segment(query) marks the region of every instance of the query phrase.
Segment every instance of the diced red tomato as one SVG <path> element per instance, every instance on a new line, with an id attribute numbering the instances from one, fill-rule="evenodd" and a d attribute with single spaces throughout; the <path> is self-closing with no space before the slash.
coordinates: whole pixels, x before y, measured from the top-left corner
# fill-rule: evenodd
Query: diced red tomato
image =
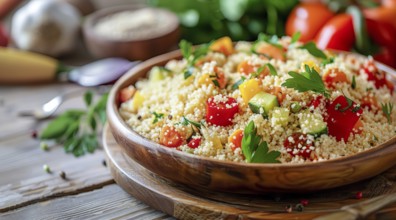
<path id="1" fill-rule="evenodd" d="M 285 48 L 281 48 L 267 43 L 265 43 L 257 45 L 255 50 L 257 53 L 265 55 L 271 58 L 283 61 L 287 60 L 286 59 L 286 57 Z"/>
<path id="2" fill-rule="evenodd" d="M 195 137 L 197 138 L 192 138 L 188 143 L 187 145 L 191 148 L 195 149 L 196 148 L 199 146 L 200 146 L 201 142 L 201 138 L 199 137 Z"/>
<path id="3" fill-rule="evenodd" d="M 339 141 L 343 140 L 347 141 L 353 129 L 360 118 L 363 112 L 364 111 L 353 102 L 349 107 L 347 100 L 345 96 L 341 95 L 335 99 L 332 103 L 327 106 L 327 114 L 326 120 L 328 128 L 328 135 L 335 137 Z"/>
<path id="4" fill-rule="evenodd" d="M 159 143 L 163 145 L 168 147 L 175 148 L 181 145 L 182 145 L 183 141 L 182 136 L 174 127 L 170 126 L 164 126 L 161 131 L 160 134 L 160 141 Z"/>
<path id="5" fill-rule="evenodd" d="M 121 89 L 118 94 L 118 99 L 120 103 L 126 102 L 127 101 L 132 98 L 134 94 L 136 91 L 136 89 L 132 86 L 128 86 L 128 87 Z"/>
<path id="6" fill-rule="evenodd" d="M 310 159 L 311 160 L 315 158 L 314 149 L 314 144 L 313 140 L 309 138 L 306 134 L 298 133 L 294 133 L 289 137 L 285 139 L 284 143 L 284 147 L 285 147 L 287 152 L 292 156 L 296 156 L 297 155 L 302 157 L 306 159 Z"/>
<path id="7" fill-rule="evenodd" d="M 369 110 L 373 110 L 373 108 L 374 108 L 378 109 L 379 107 L 376 97 L 373 94 L 369 93 L 369 94 L 365 96 L 360 100 L 360 104 L 362 108 L 363 108 L 367 107 Z"/>
<path id="8" fill-rule="evenodd" d="M 324 101 L 324 97 L 320 95 L 321 96 L 318 96 L 312 100 L 310 101 L 312 102 L 308 103 L 308 107 L 314 106 L 312 107 L 316 108 Z"/>
<path id="9" fill-rule="evenodd" d="M 239 129 L 235 131 L 234 131 L 232 135 L 228 138 L 228 142 L 231 143 L 232 143 L 232 149 L 234 150 L 238 148 L 241 148 L 243 135 L 243 130 Z"/>
<path id="10" fill-rule="evenodd" d="M 373 81 L 377 89 L 382 87 L 385 86 L 392 92 L 393 92 L 394 88 L 393 84 L 389 82 L 388 81 L 386 78 L 386 73 L 383 71 L 379 70 L 373 61 L 369 61 L 365 63 L 362 70 L 360 71 L 367 75 L 368 78 L 366 79 L 369 81 Z"/>
<path id="11" fill-rule="evenodd" d="M 207 100 L 207 106 L 206 121 L 210 124 L 221 126 L 227 126 L 232 125 L 232 120 L 234 117 L 239 111 L 239 107 L 237 102 L 234 98 L 230 97 L 225 97 L 226 101 L 222 100 L 221 101 L 217 101 L 214 97 L 212 97 Z"/>
<path id="12" fill-rule="evenodd" d="M 356 134 L 361 134 L 363 130 L 362 131 L 363 125 L 363 124 L 361 120 L 359 119 L 354 126 L 352 130 L 353 133 Z"/>
<path id="13" fill-rule="evenodd" d="M 333 69 L 326 71 L 322 77 L 322 78 L 327 87 L 332 88 L 334 88 L 336 83 L 344 82 L 348 82 L 348 80 L 346 74 L 338 69 L 338 68 L 334 69 Z"/>

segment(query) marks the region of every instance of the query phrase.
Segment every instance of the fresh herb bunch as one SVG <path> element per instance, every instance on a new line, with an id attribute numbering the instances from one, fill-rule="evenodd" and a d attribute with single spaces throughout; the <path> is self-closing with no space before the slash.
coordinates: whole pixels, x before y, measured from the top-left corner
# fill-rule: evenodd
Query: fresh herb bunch
<path id="1" fill-rule="evenodd" d="M 106 118 L 106 105 L 108 94 L 104 94 L 95 104 L 92 103 L 93 99 L 93 95 L 91 91 L 87 91 L 84 95 L 84 100 L 87 107 L 87 110 L 75 109 L 67 110 L 52 121 L 43 129 L 40 135 L 40 140 L 54 140 L 58 143 L 63 145 L 66 153 L 73 153 L 74 156 L 78 157 L 83 155 L 86 153 L 93 153 L 98 148 L 99 144 L 97 138 L 98 131 L 101 125 L 105 124 Z"/>
<path id="2" fill-rule="evenodd" d="M 208 53 L 211 42 L 206 44 L 203 44 L 194 48 L 192 44 L 189 42 L 185 40 L 181 40 L 179 44 L 179 47 L 182 54 L 184 58 L 187 62 L 187 66 L 183 73 L 184 75 L 184 79 L 186 79 L 190 77 L 193 73 L 194 69 L 194 65 L 197 60 Z"/>
<path id="3" fill-rule="evenodd" d="M 261 140 L 263 138 L 257 134 L 257 130 L 253 121 L 250 121 L 248 125 L 244 128 L 244 134 L 242 140 L 242 151 L 245 157 L 247 162 L 252 163 L 281 163 L 277 159 L 280 155 L 280 151 L 269 151 L 269 149 L 266 142 Z"/>

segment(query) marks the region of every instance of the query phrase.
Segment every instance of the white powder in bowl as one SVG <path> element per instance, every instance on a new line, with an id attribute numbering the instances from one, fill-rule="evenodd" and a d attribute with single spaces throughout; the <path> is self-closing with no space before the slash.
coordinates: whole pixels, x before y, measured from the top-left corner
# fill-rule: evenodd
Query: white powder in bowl
<path id="1" fill-rule="evenodd" d="M 156 9 L 145 8 L 137 10 L 122 11 L 104 17 L 99 20 L 94 27 L 95 32 L 100 35 L 109 39 L 116 40 L 135 40 L 139 39 L 152 38 L 168 32 L 174 26 L 175 22 L 170 13 L 164 10 Z"/>

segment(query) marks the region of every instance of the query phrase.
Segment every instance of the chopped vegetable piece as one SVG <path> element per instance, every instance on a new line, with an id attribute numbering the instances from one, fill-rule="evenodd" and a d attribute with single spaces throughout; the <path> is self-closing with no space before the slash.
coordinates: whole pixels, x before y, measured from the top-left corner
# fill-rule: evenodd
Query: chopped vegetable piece
<path id="1" fill-rule="evenodd" d="M 253 50 L 257 53 L 266 56 L 264 57 L 272 58 L 278 60 L 284 61 L 286 60 L 286 56 L 285 49 L 282 47 L 275 46 L 266 42 L 260 42 L 256 44 L 255 45 Z"/>
<path id="2" fill-rule="evenodd" d="M 219 101 L 216 95 L 215 97 L 212 97 L 207 100 L 206 117 L 206 121 L 210 124 L 221 126 L 228 126 L 233 124 L 232 120 L 234 117 L 239 111 L 239 107 L 237 102 L 234 98 L 230 97 L 219 98 Z M 223 101 L 223 98 L 227 99 Z"/>
<path id="3" fill-rule="evenodd" d="M 327 57 L 325 53 L 321 50 L 317 48 L 315 43 L 313 42 L 309 42 L 305 44 L 299 47 L 299 48 L 304 49 L 305 49 L 313 56 L 314 56 L 318 58 L 327 59 Z"/>
<path id="4" fill-rule="evenodd" d="M 284 147 L 286 148 L 287 153 L 294 157 L 295 156 L 300 156 L 304 158 L 304 159 L 308 159 L 312 160 L 315 159 L 315 154 L 314 137 L 310 135 L 299 133 L 295 133 L 285 139 L 284 143 Z"/>
<path id="5" fill-rule="evenodd" d="M 164 67 L 162 67 L 156 66 L 152 68 L 149 73 L 149 80 L 153 82 L 160 81 L 164 79 L 168 76 L 171 75 L 172 72 L 168 69 Z"/>
<path id="6" fill-rule="evenodd" d="M 234 51 L 234 49 L 232 41 L 229 37 L 223 37 L 219 39 L 218 39 L 211 44 L 209 48 L 209 49 L 213 51 L 222 53 L 227 56 L 231 55 Z"/>
<path id="7" fill-rule="evenodd" d="M 201 143 L 201 138 L 199 137 L 195 137 L 197 138 L 193 138 L 188 142 L 187 146 L 188 144 L 188 147 L 195 149 L 195 148 L 199 147 Z"/>
<path id="8" fill-rule="evenodd" d="M 271 120 L 271 124 L 273 127 L 277 125 L 284 126 L 286 126 L 287 125 L 289 121 L 289 117 L 290 111 L 288 108 L 275 107 L 272 111 Z"/>
<path id="9" fill-rule="evenodd" d="M 241 93 L 241 95 L 244 101 L 244 103 L 248 104 L 248 103 L 251 98 L 262 90 L 260 87 L 259 82 L 257 79 L 253 78 L 254 79 L 245 80 L 240 86 L 239 84 L 239 89 Z"/>
<path id="10" fill-rule="evenodd" d="M 262 92 L 260 92 L 255 95 L 255 96 L 251 98 L 248 104 L 252 112 L 263 115 L 263 117 L 267 117 L 268 116 L 270 111 L 275 107 L 279 106 L 279 104 L 276 96 L 273 95 L 268 93 Z"/>
<path id="11" fill-rule="evenodd" d="M 328 70 L 327 73 L 326 71 L 322 77 L 322 78 L 327 87 L 331 88 L 335 88 L 335 84 L 343 82 L 348 83 L 348 80 L 346 74 L 337 68 L 334 69 Z"/>
<path id="12" fill-rule="evenodd" d="M 173 148 L 179 147 L 183 142 L 182 136 L 174 127 L 170 126 L 164 126 L 161 131 L 160 134 L 160 139 L 159 143 L 165 146 Z"/>
<path id="13" fill-rule="evenodd" d="M 335 137 L 339 141 L 344 140 L 346 143 L 355 125 L 361 116 L 363 112 L 362 108 L 356 109 L 357 105 L 351 100 L 342 95 L 334 100 L 331 104 L 326 107 L 328 116 L 326 120 L 328 128 L 328 134 Z"/>
<path id="14" fill-rule="evenodd" d="M 290 107 L 292 113 L 298 113 L 302 108 L 301 104 L 297 102 L 295 102 L 291 104 Z"/>
<path id="15" fill-rule="evenodd" d="M 121 89 L 119 93 L 118 94 L 118 99 L 120 103 L 126 102 L 127 101 L 132 98 L 136 91 L 135 87 L 133 86 L 128 86 L 128 87 Z"/>
<path id="16" fill-rule="evenodd" d="M 323 134 L 327 134 L 327 125 L 324 121 L 322 116 L 321 115 L 316 113 L 311 113 L 308 109 L 300 114 L 299 115 L 299 122 L 301 129 L 304 134 L 310 134 L 315 136 L 315 137 L 319 136 Z"/>
<path id="17" fill-rule="evenodd" d="M 137 90 L 134 95 L 132 100 L 132 104 L 131 109 L 133 112 L 137 112 L 138 110 L 142 105 L 145 99 L 144 97 L 139 90 Z"/>
<path id="18" fill-rule="evenodd" d="M 228 142 L 233 144 L 231 145 L 233 146 L 231 146 L 233 150 L 238 149 L 236 148 L 241 148 L 242 145 L 243 131 L 244 130 L 238 129 L 237 130 L 236 129 L 228 139 Z"/>
<path id="19" fill-rule="evenodd" d="M 378 89 L 384 86 L 385 86 L 391 91 L 389 92 L 393 92 L 394 88 L 393 84 L 388 82 L 388 81 L 386 78 L 386 74 L 384 71 L 380 71 L 377 67 L 373 61 L 370 61 L 365 63 L 363 69 L 359 72 L 362 72 L 367 75 L 368 78 L 366 79 L 369 81 L 373 81 L 375 85 L 376 88 Z"/>

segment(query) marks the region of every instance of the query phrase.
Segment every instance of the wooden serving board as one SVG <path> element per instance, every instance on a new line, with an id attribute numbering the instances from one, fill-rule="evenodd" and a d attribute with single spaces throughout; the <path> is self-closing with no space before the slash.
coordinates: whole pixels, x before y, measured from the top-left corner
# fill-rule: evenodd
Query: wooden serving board
<path id="1" fill-rule="evenodd" d="M 396 192 L 396 166 L 382 174 L 371 179 L 350 185 L 329 190 L 308 194 L 285 194 L 263 195 L 247 195 L 220 193 L 211 191 L 205 191 L 188 188 L 184 186 L 173 183 L 149 171 L 127 156 L 116 142 L 107 126 L 106 125 L 103 135 L 103 142 L 107 157 L 107 163 L 115 180 L 125 191 L 154 208 L 180 219 L 288 219 L 296 218 L 299 219 L 310 219 L 345 210 L 345 206 L 356 204 L 360 203 L 371 198 Z M 379 219 L 396 219 L 396 204 L 393 203 L 378 211 L 370 217 Z M 310 203 L 301 211 L 296 211 L 295 206 L 302 199 L 307 199 Z M 363 199 L 356 199 L 356 192 L 363 192 Z M 292 212 L 286 212 L 285 206 L 292 205 Z"/>

